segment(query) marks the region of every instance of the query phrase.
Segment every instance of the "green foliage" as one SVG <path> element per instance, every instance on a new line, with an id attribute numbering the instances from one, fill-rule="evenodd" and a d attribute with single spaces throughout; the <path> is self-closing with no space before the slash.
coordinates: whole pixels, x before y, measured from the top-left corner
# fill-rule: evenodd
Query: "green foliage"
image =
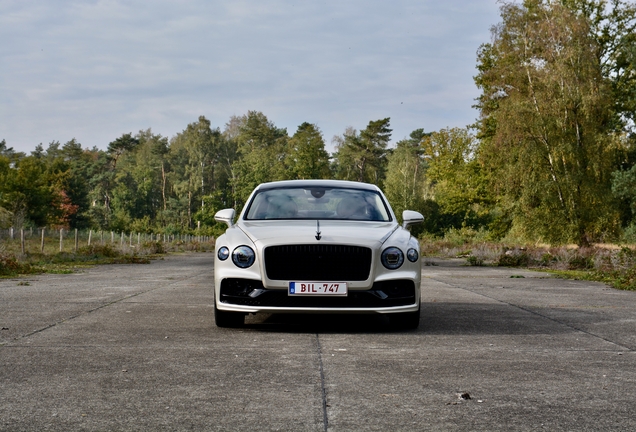
<path id="1" fill-rule="evenodd" d="M 25 156 L 24 153 L 18 152 L 15 151 L 12 147 L 8 147 L 5 139 L 3 139 L 0 143 L 0 157 L 4 157 L 10 161 L 14 161 L 20 159 L 20 158 Z"/>
<path id="2" fill-rule="evenodd" d="M 623 230 L 622 242 L 636 242 L 636 125 L 636 7 L 628 0 L 562 0 L 529 0 L 501 4 L 501 23 L 493 28 L 492 42 L 482 45 L 478 53 L 476 84 L 482 92 L 475 105 L 481 112 L 473 134 L 468 128 L 449 128 L 430 133 L 419 129 L 390 149 L 390 118 L 371 120 L 363 130 L 349 128 L 334 140 L 336 152 L 329 156 L 319 126 L 304 121 L 291 137 L 258 110 L 230 118 L 223 132 L 202 115 L 170 139 L 147 130 L 123 134 L 109 143 L 106 151 L 85 149 L 74 139 L 62 145 L 54 140 L 46 149 L 40 143 L 30 156 L 15 151 L 0 140 L 0 227 L 52 225 L 68 229 L 81 228 L 109 231 L 220 235 L 226 228 L 214 220 L 214 214 L 225 207 L 239 210 L 258 183 L 289 179 L 334 178 L 372 183 L 382 187 L 400 220 L 403 209 L 417 210 L 425 216 L 424 223 L 411 228 L 414 235 L 436 237 L 453 249 L 464 243 L 488 240 L 566 242 L 586 243 L 614 238 Z M 580 268 L 590 264 L 584 259 L 571 265 Z M 484 256 L 472 254 L 475 265 L 481 263 Z"/>
<path id="3" fill-rule="evenodd" d="M 387 157 L 387 172 L 384 184 L 384 191 L 401 224 L 401 218 L 403 210 L 415 210 L 426 215 L 426 221 L 431 213 L 427 207 L 427 200 L 430 199 L 431 191 L 425 180 L 427 165 L 420 147 L 420 142 L 425 135 L 422 128 L 411 133 L 410 139 L 398 141 L 396 148 Z M 418 225 L 410 229 L 415 236 L 424 229 L 424 225 Z"/>
<path id="4" fill-rule="evenodd" d="M 624 243 L 631 244 L 636 244 L 636 223 L 632 223 L 624 229 L 623 233 L 621 237 L 621 243 L 626 244 Z"/>
<path id="5" fill-rule="evenodd" d="M 527 252 L 523 250 L 507 250 L 499 256 L 496 265 L 500 266 L 511 267 L 527 267 L 531 263 L 531 259 Z"/>
<path id="6" fill-rule="evenodd" d="M 270 122 L 265 115 L 259 112 L 249 111 L 247 115 L 240 118 L 236 140 L 238 144 L 238 152 L 239 156 L 232 165 L 234 175 L 232 183 L 236 204 L 240 207 L 247 199 L 249 195 L 256 186 L 261 183 L 287 179 L 289 175 L 285 165 L 285 160 L 287 159 L 288 139 L 286 129 L 280 129 Z"/>
<path id="7" fill-rule="evenodd" d="M 488 224 L 492 198 L 481 166 L 475 156 L 478 149 L 476 139 L 466 129 L 452 128 L 435 132 L 424 138 L 421 144 L 422 152 L 428 164 L 426 179 L 432 190 L 432 198 L 439 207 L 438 217 L 442 225 L 446 227 L 469 227 L 478 228 Z"/>
<path id="8" fill-rule="evenodd" d="M 336 137 L 336 151 L 334 155 L 334 166 L 336 178 L 340 179 L 371 183 L 381 186 L 384 180 L 387 151 L 387 146 L 391 136 L 390 117 L 380 120 L 370 121 L 366 128 L 358 134 L 354 129 L 350 128 L 340 137 Z"/>
<path id="9" fill-rule="evenodd" d="M 629 213 L 628 220 L 633 220 L 636 215 L 636 164 L 628 170 L 619 170 L 612 173 L 612 181 L 611 186 L 613 195 L 623 202 L 629 209 Z"/>
<path id="10" fill-rule="evenodd" d="M 102 245 L 96 244 L 88 246 L 84 246 L 78 249 L 77 254 L 82 256 L 89 257 L 94 259 L 105 258 L 113 258 L 117 257 L 121 255 L 113 246 L 109 244 Z"/>
<path id="11" fill-rule="evenodd" d="M 7 276 L 11 275 L 20 274 L 30 273 L 32 270 L 31 266 L 27 263 L 22 263 L 17 260 L 14 256 L 4 253 L 0 250 L 0 276 Z"/>
<path id="12" fill-rule="evenodd" d="M 227 228 L 226 224 L 217 222 L 214 218 L 215 213 L 225 207 L 221 201 L 219 201 L 218 193 L 210 195 L 204 197 L 203 200 L 205 204 L 193 217 L 202 224 L 202 229 L 197 229 L 197 234 L 206 235 L 217 237 L 223 234 Z"/>
<path id="13" fill-rule="evenodd" d="M 615 129 L 620 130 L 626 129 L 634 132 L 636 116 L 636 5 L 630 0 L 567 0 L 563 2 L 568 8 L 585 17 L 589 25 L 591 34 L 600 49 L 599 56 L 603 76 L 608 82 L 613 107 L 611 124 Z"/>
<path id="14" fill-rule="evenodd" d="M 577 253 L 570 258 L 568 264 L 568 270 L 588 270 L 594 268 L 594 262 L 593 257 L 587 256 L 584 254 L 579 254 Z"/>
<path id="15" fill-rule="evenodd" d="M 8 158 L 0 156 L 0 206 L 13 215 L 13 225 L 17 228 L 24 226 L 25 222 L 34 224 L 38 226 L 43 226 L 54 219 L 63 210 L 58 206 L 51 206 L 56 202 L 63 205 L 63 196 L 55 190 L 50 181 L 50 177 L 46 175 L 46 165 L 36 157 L 23 157 L 15 162 L 9 162 Z"/>
<path id="16" fill-rule="evenodd" d="M 452 245 L 456 246 L 460 246 L 466 244 L 471 244 L 479 242 L 487 241 L 487 233 L 484 229 L 476 230 L 472 228 L 468 227 L 463 227 L 458 229 L 456 228 L 450 228 L 445 232 L 443 237 L 444 241 Z"/>
<path id="17" fill-rule="evenodd" d="M 467 257 L 467 261 L 470 266 L 482 266 L 484 265 L 484 261 L 482 258 L 472 255 L 471 255 Z"/>
<path id="18" fill-rule="evenodd" d="M 616 125 L 611 80 L 602 61 L 605 47 L 594 32 L 594 23 L 580 10 L 594 6 L 593 2 L 552 2 L 537 0 L 527 0 L 523 4 L 507 3 L 501 7 L 502 23 L 493 28 L 493 43 L 482 45 L 478 58 L 478 75 L 475 80 L 482 93 L 478 100 L 481 117 L 477 125 L 481 142 L 479 154 L 500 202 L 506 203 L 512 218 L 511 227 L 521 232 L 529 239 L 558 243 L 575 242 L 582 245 L 615 235 L 618 225 L 618 212 L 610 190 L 611 172 L 615 170 L 622 148 Z"/>
<path id="19" fill-rule="evenodd" d="M 151 242 L 144 242 L 142 245 L 142 249 L 143 249 L 148 253 L 153 255 L 160 254 L 165 254 L 166 252 L 165 248 L 163 243 L 158 241 L 153 241 Z"/>
<path id="20" fill-rule="evenodd" d="M 129 134 L 124 134 L 120 137 L 109 143 L 108 148 L 108 153 L 112 159 L 113 167 L 116 167 L 118 161 L 121 156 L 128 152 L 134 151 L 139 144 L 139 139 L 133 137 L 131 133 L 127 133 Z"/>
<path id="21" fill-rule="evenodd" d="M 601 269 L 598 274 L 603 277 L 616 288 L 628 290 L 636 290 L 636 250 L 626 247 L 622 247 L 618 253 L 613 256 L 611 256 L 604 262 L 605 268 Z"/>
<path id="22" fill-rule="evenodd" d="M 1 207 L 0 208 L 0 229 L 8 229 L 12 224 L 13 218 L 13 214 L 5 209 Z"/>
<path id="23" fill-rule="evenodd" d="M 173 138 L 170 143 L 170 152 L 168 156 L 172 170 L 168 175 L 176 199 L 167 201 L 164 210 L 172 210 L 172 215 L 178 215 L 179 223 L 183 229 L 191 229 L 196 225 L 191 215 L 203 205 L 203 196 L 210 191 L 205 188 L 216 188 L 218 182 L 217 167 L 219 160 L 217 156 L 217 151 L 223 139 L 219 129 L 212 129 L 209 120 L 200 115 L 198 122 L 189 124 L 185 130 Z"/>
<path id="24" fill-rule="evenodd" d="M 632 267 L 624 271 L 614 271 L 610 272 L 603 276 L 601 280 L 605 281 L 609 283 L 613 286 L 618 289 L 636 291 L 636 267 Z"/>
<path id="25" fill-rule="evenodd" d="M 324 140 L 322 134 L 316 125 L 305 122 L 299 126 L 296 132 L 289 141 L 289 148 L 287 156 L 286 165 L 288 169 L 290 179 L 322 179 L 331 178 L 331 174 L 329 164 L 329 154 L 326 152 Z"/>

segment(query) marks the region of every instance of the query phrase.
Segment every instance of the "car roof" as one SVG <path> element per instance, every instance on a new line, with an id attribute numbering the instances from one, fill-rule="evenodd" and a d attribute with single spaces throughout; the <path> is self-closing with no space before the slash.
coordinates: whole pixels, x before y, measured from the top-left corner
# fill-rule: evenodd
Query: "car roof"
<path id="1" fill-rule="evenodd" d="M 262 183 L 255 190 L 262 190 L 282 188 L 322 187 L 331 188 L 349 188 L 376 191 L 380 190 L 377 186 L 372 184 L 359 182 L 339 180 L 324 180 L 315 179 L 311 180 L 290 180 Z"/>

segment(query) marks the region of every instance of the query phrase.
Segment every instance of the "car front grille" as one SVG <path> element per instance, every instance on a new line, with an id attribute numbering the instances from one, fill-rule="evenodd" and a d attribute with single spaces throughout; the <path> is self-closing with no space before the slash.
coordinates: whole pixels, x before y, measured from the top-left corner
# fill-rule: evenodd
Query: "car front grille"
<path id="1" fill-rule="evenodd" d="M 415 286 L 412 280 L 395 280 L 376 282 L 370 290 L 358 291 L 350 291 L 346 297 L 311 296 L 289 296 L 287 290 L 265 289 L 259 280 L 234 279 L 224 279 L 221 284 L 220 295 L 220 302 L 229 304 L 256 307 L 277 307 L 300 308 L 306 307 L 325 308 L 379 308 L 411 305 L 415 303 Z"/>
<path id="2" fill-rule="evenodd" d="M 270 280 L 301 281 L 315 280 L 320 281 L 362 281 L 368 279 L 371 266 L 371 249 L 364 247 L 341 245 L 313 245 L 284 245 L 267 247 L 264 251 L 264 259 L 267 276 Z"/>

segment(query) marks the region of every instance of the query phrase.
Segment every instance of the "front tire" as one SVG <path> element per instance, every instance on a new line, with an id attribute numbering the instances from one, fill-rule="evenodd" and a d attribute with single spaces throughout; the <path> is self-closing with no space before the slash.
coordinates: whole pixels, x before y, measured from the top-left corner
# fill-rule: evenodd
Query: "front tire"
<path id="1" fill-rule="evenodd" d="M 224 328 L 235 328 L 242 327 L 244 324 L 245 314 L 240 312 L 231 312 L 219 310 L 215 301 L 214 305 L 214 309 L 215 323 L 217 327 Z"/>

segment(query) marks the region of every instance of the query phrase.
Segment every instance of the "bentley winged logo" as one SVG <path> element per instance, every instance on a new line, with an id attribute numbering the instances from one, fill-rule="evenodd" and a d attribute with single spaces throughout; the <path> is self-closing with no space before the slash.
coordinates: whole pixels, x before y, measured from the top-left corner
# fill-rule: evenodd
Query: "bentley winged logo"
<path id="1" fill-rule="evenodd" d="M 320 240 L 321 238 L 321 234 L 319 220 L 317 220 L 317 222 L 316 237 L 315 235 L 316 240 Z"/>

